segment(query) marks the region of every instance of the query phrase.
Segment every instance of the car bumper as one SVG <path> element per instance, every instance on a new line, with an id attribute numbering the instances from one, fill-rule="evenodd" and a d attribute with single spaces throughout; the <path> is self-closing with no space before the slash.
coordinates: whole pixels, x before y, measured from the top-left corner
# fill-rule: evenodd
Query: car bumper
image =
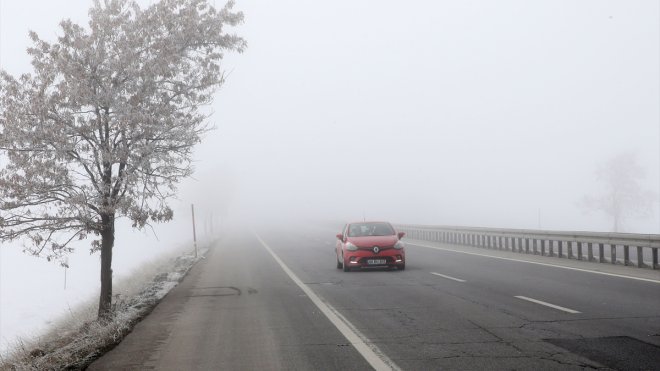
<path id="1" fill-rule="evenodd" d="M 345 251 L 344 254 L 344 264 L 351 268 L 376 267 L 397 267 L 405 264 L 405 253 L 403 250 L 393 249 L 388 249 L 375 254 L 369 250 Z"/>

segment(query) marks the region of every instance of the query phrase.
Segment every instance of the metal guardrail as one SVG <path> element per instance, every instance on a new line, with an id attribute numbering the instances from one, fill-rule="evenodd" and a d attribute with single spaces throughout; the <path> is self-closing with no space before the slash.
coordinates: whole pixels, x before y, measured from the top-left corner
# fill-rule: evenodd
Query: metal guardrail
<path id="1" fill-rule="evenodd" d="M 658 250 L 660 246 L 660 235 L 654 234 L 608 233 L 573 231 L 556 231 L 465 227 L 443 226 L 413 225 L 396 224 L 397 231 L 403 231 L 412 239 L 464 245 L 523 253 L 604 263 L 617 264 L 642 268 L 660 269 L 658 262 Z M 636 253 L 631 260 L 630 249 L 636 249 Z M 622 253 L 623 259 L 619 259 Z"/>

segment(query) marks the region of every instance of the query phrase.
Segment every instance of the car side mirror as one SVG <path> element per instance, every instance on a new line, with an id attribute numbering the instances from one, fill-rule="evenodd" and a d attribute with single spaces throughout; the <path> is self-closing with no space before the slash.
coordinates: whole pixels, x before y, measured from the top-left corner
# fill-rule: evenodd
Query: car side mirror
<path id="1" fill-rule="evenodd" d="M 336 238 L 341 241 L 343 241 L 343 234 L 340 233 L 336 235 Z"/>
<path id="2" fill-rule="evenodd" d="M 398 232 L 398 238 L 401 239 L 407 234 L 404 232 Z"/>

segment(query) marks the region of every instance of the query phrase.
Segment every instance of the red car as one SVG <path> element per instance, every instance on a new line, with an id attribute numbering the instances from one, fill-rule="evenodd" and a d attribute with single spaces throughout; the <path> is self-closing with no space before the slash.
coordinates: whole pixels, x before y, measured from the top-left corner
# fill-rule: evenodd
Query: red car
<path id="1" fill-rule="evenodd" d="M 336 235 L 337 239 L 336 250 L 337 268 L 349 272 L 352 268 L 373 267 L 386 267 L 391 268 L 395 267 L 401 270 L 405 270 L 405 244 L 399 240 L 405 236 L 404 232 L 396 233 L 391 224 L 386 222 L 357 222 L 344 225 L 342 233 Z"/>

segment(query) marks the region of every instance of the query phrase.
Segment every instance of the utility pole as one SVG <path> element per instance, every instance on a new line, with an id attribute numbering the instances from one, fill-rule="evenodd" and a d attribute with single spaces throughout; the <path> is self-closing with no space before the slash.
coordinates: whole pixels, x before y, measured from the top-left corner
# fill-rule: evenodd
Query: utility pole
<path id="1" fill-rule="evenodd" d="M 191 204 L 192 220 L 193 233 L 193 237 L 195 253 L 195 258 L 199 257 L 198 256 L 198 253 L 196 237 L 195 219 L 194 204 Z"/>

